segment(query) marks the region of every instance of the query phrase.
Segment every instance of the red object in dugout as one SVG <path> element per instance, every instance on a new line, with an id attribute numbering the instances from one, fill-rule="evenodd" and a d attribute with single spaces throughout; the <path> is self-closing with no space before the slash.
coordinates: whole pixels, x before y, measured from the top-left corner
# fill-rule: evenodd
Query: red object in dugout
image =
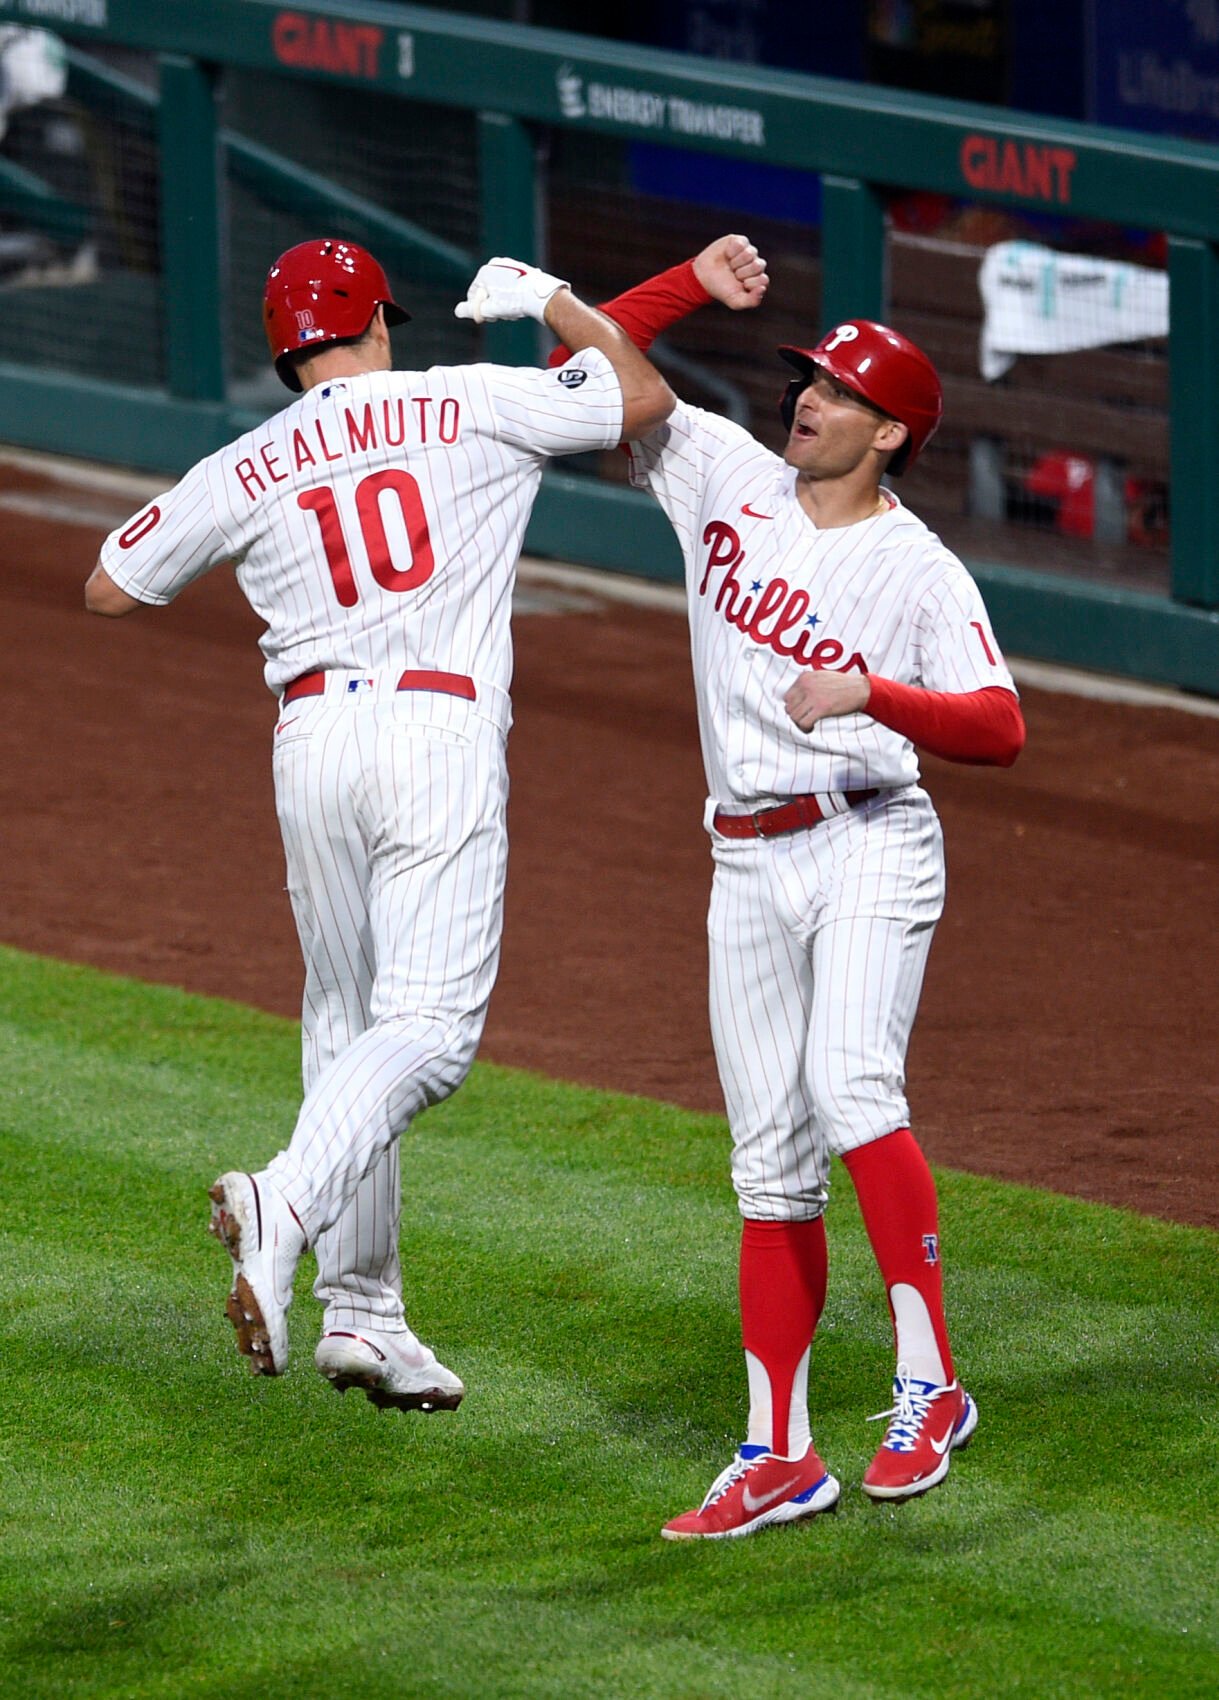
<path id="1" fill-rule="evenodd" d="M 1028 495 L 1055 503 L 1055 528 L 1064 535 L 1092 539 L 1095 531 L 1095 462 L 1089 457 L 1065 451 L 1054 451 L 1038 458 L 1022 481 Z M 1150 481 L 1127 477 L 1124 482 L 1124 497 L 1127 520 L 1127 542 L 1148 545 L 1164 544 L 1167 536 L 1167 513 L 1162 489 Z"/>

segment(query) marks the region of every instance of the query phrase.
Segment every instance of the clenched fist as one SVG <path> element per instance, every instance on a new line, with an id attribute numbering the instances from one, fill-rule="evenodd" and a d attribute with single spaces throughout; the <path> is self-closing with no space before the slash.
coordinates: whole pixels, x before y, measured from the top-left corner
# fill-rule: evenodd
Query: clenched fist
<path id="1" fill-rule="evenodd" d="M 470 284 L 466 298 L 455 307 L 455 316 L 482 324 L 531 317 L 543 323 L 547 304 L 557 290 L 568 287 L 566 282 L 535 267 L 507 257 L 496 257 L 482 265 Z"/>
<path id="2" fill-rule="evenodd" d="M 711 296 L 734 310 L 757 307 L 761 304 L 769 285 L 766 262 L 744 235 L 728 234 L 708 245 L 693 261 L 694 275 Z"/>
<path id="3" fill-rule="evenodd" d="M 803 672 L 785 694 L 784 704 L 791 718 L 801 730 L 810 731 L 817 722 L 830 717 L 859 712 L 866 708 L 871 692 L 870 682 L 866 675 L 853 672 L 842 673 L 828 670 L 809 670 Z"/>

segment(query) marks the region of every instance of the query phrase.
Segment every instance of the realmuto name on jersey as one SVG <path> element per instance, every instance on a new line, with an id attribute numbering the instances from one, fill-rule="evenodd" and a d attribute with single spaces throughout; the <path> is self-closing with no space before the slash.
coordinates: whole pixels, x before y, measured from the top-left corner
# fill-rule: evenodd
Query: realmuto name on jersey
<path id="1" fill-rule="evenodd" d="M 857 650 L 847 656 L 845 647 L 837 638 L 816 636 L 817 615 L 808 592 L 779 577 L 755 586 L 742 584 L 738 574 L 746 556 L 737 530 L 725 522 L 711 520 L 703 531 L 703 543 L 709 547 L 698 594 L 705 599 L 713 572 L 722 571 L 712 606 L 732 625 L 754 641 L 809 668 L 869 673 L 867 663 Z"/>
<path id="2" fill-rule="evenodd" d="M 415 396 L 387 398 L 355 407 L 347 405 L 324 416 L 317 414 L 292 427 L 285 443 L 269 440 L 257 446 L 253 454 L 238 461 L 232 470 L 250 502 L 256 502 L 271 487 L 297 474 L 384 448 L 398 448 L 407 445 L 450 447 L 458 442 L 461 431 L 461 404 L 456 397 Z"/>

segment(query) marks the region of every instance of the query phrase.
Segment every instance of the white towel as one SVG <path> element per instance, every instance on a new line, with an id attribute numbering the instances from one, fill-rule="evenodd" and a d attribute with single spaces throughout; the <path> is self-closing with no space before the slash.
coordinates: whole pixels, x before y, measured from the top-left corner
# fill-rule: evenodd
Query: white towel
<path id="1" fill-rule="evenodd" d="M 1009 241 L 990 246 L 979 269 L 979 286 L 986 312 L 980 343 L 980 371 L 987 381 L 1003 376 L 1020 353 L 1057 353 L 1167 335 L 1169 324 L 1169 290 L 1167 274 L 1146 267 L 1057 251 L 1029 242 Z"/>
<path id="2" fill-rule="evenodd" d="M 36 105 L 45 100 L 59 99 L 65 92 L 67 77 L 67 63 L 64 45 L 58 37 L 42 29 L 6 26 L 0 28 L 0 138 L 5 134 L 9 115 L 21 108 Z"/>

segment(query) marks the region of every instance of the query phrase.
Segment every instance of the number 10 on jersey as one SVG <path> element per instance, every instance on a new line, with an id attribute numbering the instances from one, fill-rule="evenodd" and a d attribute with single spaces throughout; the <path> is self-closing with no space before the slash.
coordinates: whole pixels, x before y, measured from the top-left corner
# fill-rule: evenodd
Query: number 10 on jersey
<path id="1" fill-rule="evenodd" d="M 382 588 L 393 593 L 407 591 L 425 583 L 434 572 L 434 559 L 427 518 L 417 480 L 402 469 L 388 469 L 365 476 L 355 488 L 356 510 L 372 576 Z M 357 605 L 359 593 L 333 487 L 319 486 L 298 493 L 297 500 L 300 509 L 316 514 L 323 548 L 338 601 L 345 609 Z M 394 564 L 381 505 L 382 497 L 389 494 L 397 499 L 410 549 L 410 565 L 404 570 Z"/>

